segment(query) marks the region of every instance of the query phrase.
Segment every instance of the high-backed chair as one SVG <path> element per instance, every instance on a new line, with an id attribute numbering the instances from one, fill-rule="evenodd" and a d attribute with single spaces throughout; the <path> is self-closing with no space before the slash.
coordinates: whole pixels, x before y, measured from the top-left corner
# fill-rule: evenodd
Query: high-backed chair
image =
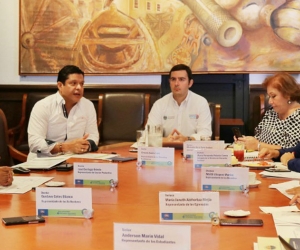
<path id="1" fill-rule="evenodd" d="M 110 93 L 100 94 L 98 102 L 98 117 L 97 117 L 100 136 L 100 145 L 106 145 L 121 142 L 136 142 L 136 130 L 142 129 L 146 126 L 149 111 L 150 107 L 150 94 L 140 93 L 126 93 Z"/>
<path id="2" fill-rule="evenodd" d="M 260 95 L 255 96 L 253 100 L 253 128 L 255 131 L 255 129 L 259 123 L 262 119 L 266 111 L 266 99 L 264 94 L 260 94 Z M 254 133 L 254 131 L 252 132 Z"/>
<path id="3" fill-rule="evenodd" d="M 4 113 L 0 108 L 0 166 L 9 166 L 14 165 L 13 158 L 21 162 L 22 162 L 26 161 L 27 156 L 16 150 L 10 145 L 7 143 L 9 142 L 8 137 L 7 121 Z"/>
<path id="4" fill-rule="evenodd" d="M 50 94 L 36 93 L 31 93 L 27 94 L 23 94 L 22 103 L 22 107 L 21 118 L 19 123 L 16 127 L 9 129 L 9 144 L 13 146 L 16 150 L 21 152 L 25 154 L 29 153 L 28 139 L 28 135 L 27 130 L 28 125 L 31 111 L 36 102 L 40 100 L 49 95 Z"/>
<path id="5" fill-rule="evenodd" d="M 211 102 L 209 102 L 210 112 L 211 110 L 212 122 L 212 140 L 220 140 L 220 124 L 221 110 L 221 106 L 220 104 L 216 104 Z"/>

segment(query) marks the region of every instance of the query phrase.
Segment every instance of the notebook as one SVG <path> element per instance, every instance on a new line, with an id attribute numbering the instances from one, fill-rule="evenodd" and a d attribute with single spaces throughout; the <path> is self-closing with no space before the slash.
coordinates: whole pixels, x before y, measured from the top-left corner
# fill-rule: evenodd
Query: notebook
<path id="1" fill-rule="evenodd" d="M 35 158 L 29 161 L 12 166 L 12 168 L 19 167 L 28 168 L 26 169 L 35 170 L 50 170 L 54 168 L 55 168 L 55 166 L 63 162 L 72 156 L 70 155 L 59 155 L 61 156 L 49 157 Z"/>

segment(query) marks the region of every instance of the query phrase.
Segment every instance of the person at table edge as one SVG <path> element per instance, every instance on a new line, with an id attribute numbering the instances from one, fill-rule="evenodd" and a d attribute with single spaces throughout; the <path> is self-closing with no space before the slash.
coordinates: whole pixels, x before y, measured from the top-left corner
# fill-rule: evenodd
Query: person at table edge
<path id="1" fill-rule="evenodd" d="M 27 160 L 34 158 L 39 153 L 50 156 L 53 155 L 68 153 L 74 153 L 78 154 L 85 153 L 89 151 L 96 151 L 98 148 L 99 134 L 97 126 L 95 107 L 91 101 L 83 97 L 84 89 L 84 72 L 76 66 L 72 65 L 67 65 L 60 70 L 58 74 L 57 83 L 58 91 L 55 93 L 37 102 L 33 108 L 30 117 L 28 128 L 28 138 L 30 150 Z"/>
<path id="2" fill-rule="evenodd" d="M 276 149 L 262 148 L 259 153 L 258 156 L 260 158 L 265 158 L 272 159 L 275 161 L 281 161 L 282 164 L 288 167 L 288 169 L 292 170 L 293 171 L 300 172 L 300 143 L 299 143 L 294 147 L 283 149 Z"/>
<path id="3" fill-rule="evenodd" d="M 10 186 L 12 184 L 13 180 L 13 172 L 11 167 L 5 166 L 0 166 L 0 186 Z"/>
<path id="4" fill-rule="evenodd" d="M 169 73 L 169 80 L 171 92 L 155 102 L 149 114 L 147 125 L 163 125 L 164 136 L 164 140 L 173 141 L 179 141 L 183 142 L 189 140 L 200 140 L 201 136 L 212 136 L 211 125 L 211 112 L 207 100 L 203 97 L 190 91 L 189 88 L 193 85 L 192 72 L 188 66 L 183 64 L 179 64 L 174 66 L 173 66 Z"/>

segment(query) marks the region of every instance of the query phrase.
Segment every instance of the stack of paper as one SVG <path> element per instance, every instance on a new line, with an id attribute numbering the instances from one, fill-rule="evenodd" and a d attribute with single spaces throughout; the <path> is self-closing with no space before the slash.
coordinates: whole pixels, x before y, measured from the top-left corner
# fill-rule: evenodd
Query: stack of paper
<path id="1" fill-rule="evenodd" d="M 0 186 L 0 193 L 3 194 L 13 194 L 13 193 L 17 194 L 21 194 L 25 193 L 29 191 L 33 188 L 37 187 L 50 180 L 54 178 L 52 177 L 38 177 L 36 176 L 32 177 L 30 176 L 26 177 L 18 176 L 14 176 L 14 178 L 13 182 L 11 186 L 4 187 Z"/>
<path id="2" fill-rule="evenodd" d="M 299 180 L 300 178 L 300 173 L 292 171 L 290 172 L 272 172 L 264 171 L 258 174 L 262 175 L 263 177 L 267 177 L 284 178 L 295 179 Z"/>

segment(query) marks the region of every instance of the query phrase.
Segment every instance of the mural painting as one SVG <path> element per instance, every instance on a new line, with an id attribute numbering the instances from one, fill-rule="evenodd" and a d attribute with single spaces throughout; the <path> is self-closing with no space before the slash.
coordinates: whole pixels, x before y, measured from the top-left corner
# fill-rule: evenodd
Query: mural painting
<path id="1" fill-rule="evenodd" d="M 20 15 L 19 70 L 20 75 L 43 74 L 56 74 L 60 68 L 67 64 L 75 64 L 91 75 L 146 74 L 162 74 L 168 72 L 173 65 L 180 63 L 184 63 L 190 66 L 195 73 L 272 72 L 279 71 L 300 72 L 300 0 L 118 0 L 20 0 Z"/>

